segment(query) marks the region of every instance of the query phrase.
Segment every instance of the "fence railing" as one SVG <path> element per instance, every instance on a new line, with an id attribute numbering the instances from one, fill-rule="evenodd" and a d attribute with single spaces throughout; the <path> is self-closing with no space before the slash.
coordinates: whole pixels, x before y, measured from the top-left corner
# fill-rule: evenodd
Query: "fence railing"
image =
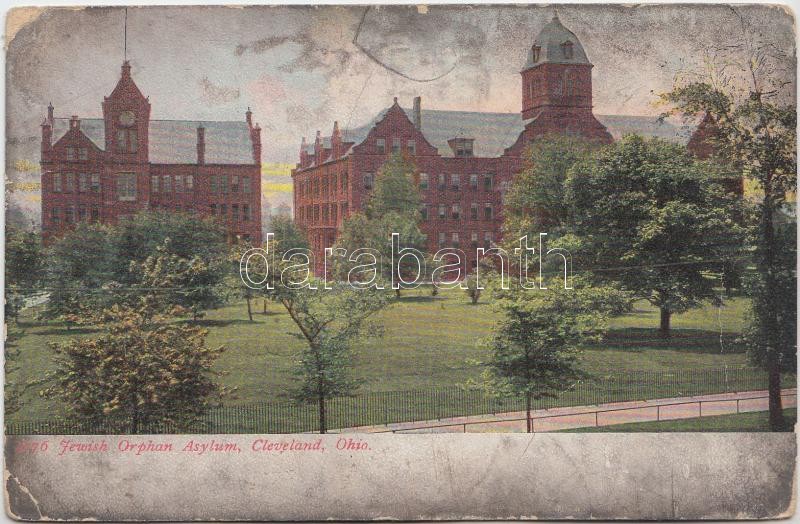
<path id="1" fill-rule="evenodd" d="M 604 404 L 614 402 L 686 397 L 708 394 L 762 390 L 767 388 L 767 374 L 762 370 L 743 367 L 666 371 L 642 371 L 594 375 L 578 382 L 557 397 L 534 400 L 534 409 Z M 446 386 L 419 390 L 371 392 L 349 397 L 330 398 L 326 401 L 327 425 L 329 429 L 383 425 L 395 423 L 520 411 L 525 409 L 524 398 L 493 396 L 484 389 L 455 386 Z M 222 407 L 210 410 L 201 420 L 188 427 L 162 423 L 141 425 L 138 432 L 144 434 L 173 433 L 300 433 L 318 430 L 319 412 L 317 404 L 299 404 L 288 401 L 272 401 Z M 32 434 L 109 434 L 130 432 L 128 421 L 110 418 L 90 423 L 55 418 L 47 420 L 6 420 L 6 433 L 14 435 Z M 794 375 L 786 375 L 783 379 L 787 387 L 797 381 Z"/>

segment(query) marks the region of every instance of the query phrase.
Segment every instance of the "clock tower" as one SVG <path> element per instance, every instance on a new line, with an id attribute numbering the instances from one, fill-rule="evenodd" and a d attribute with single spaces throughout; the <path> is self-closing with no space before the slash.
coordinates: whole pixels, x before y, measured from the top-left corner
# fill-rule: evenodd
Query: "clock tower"
<path id="1" fill-rule="evenodd" d="M 105 149 L 111 160 L 119 163 L 130 164 L 148 164 L 148 140 L 150 109 L 150 103 L 135 84 L 131 76 L 131 66 L 127 60 L 122 65 L 121 78 L 110 95 L 103 100 L 103 110 L 105 129 Z"/>

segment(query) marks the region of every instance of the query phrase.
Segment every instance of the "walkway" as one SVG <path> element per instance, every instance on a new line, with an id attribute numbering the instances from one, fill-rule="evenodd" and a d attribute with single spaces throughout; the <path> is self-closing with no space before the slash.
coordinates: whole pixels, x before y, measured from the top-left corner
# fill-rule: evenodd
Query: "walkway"
<path id="1" fill-rule="evenodd" d="M 636 401 L 610 403 L 593 406 L 582 406 L 535 410 L 532 414 L 534 432 L 545 432 L 576 428 L 612 425 L 639 422 L 661 421 L 769 410 L 767 390 Z M 374 433 L 383 432 L 406 433 L 447 433 L 526 432 L 525 411 L 461 417 L 350 428 L 330 431 L 338 433 Z M 783 408 L 792 408 L 797 406 L 797 388 L 782 389 Z"/>

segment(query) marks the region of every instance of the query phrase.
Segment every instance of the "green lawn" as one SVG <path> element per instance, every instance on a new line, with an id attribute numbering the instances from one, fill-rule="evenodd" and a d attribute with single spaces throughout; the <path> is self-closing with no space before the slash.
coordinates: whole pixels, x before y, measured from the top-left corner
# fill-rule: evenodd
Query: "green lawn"
<path id="1" fill-rule="evenodd" d="M 568 432 L 764 432 L 769 431 L 769 412 L 752 412 L 748 413 L 714 416 L 668 421 L 633 423 L 596 427 L 580 428 L 564 431 Z M 786 431 L 793 431 L 793 427 L 796 422 L 796 408 L 783 410 L 788 424 Z"/>
<path id="2" fill-rule="evenodd" d="M 357 350 L 356 374 L 364 380 L 362 392 L 409 390 L 464 384 L 468 379 L 478 379 L 481 369 L 468 361 L 487 358 L 487 350 L 479 344 L 490 332 L 498 317 L 489 303 L 472 306 L 463 291 L 451 290 L 432 298 L 425 290 L 409 291 L 381 315 L 385 328 L 384 338 L 365 341 Z M 634 311 L 613 321 L 607 340 L 598 346 L 586 348 L 583 358 L 585 370 L 595 374 L 641 371 L 677 373 L 681 371 L 746 365 L 746 357 L 733 341 L 741 330 L 745 300 L 736 298 L 729 301 L 720 310 L 710 306 L 673 317 L 674 333 L 672 339 L 662 340 L 657 336 L 658 312 L 645 303 L 638 303 Z M 226 346 L 227 350 L 217 363 L 218 369 L 229 373 L 223 379 L 228 385 L 238 387 L 238 397 L 229 401 L 229 406 L 281 399 L 292 381 L 290 372 L 294 355 L 302 343 L 293 324 L 279 305 L 270 303 L 264 316 L 259 299 L 254 305 L 256 313 L 253 323 L 248 321 L 244 302 L 209 311 L 203 322 L 209 329 L 208 344 Z M 52 351 L 47 344 L 75 336 L 92 336 L 91 329 L 73 329 L 70 333 L 61 325 L 34 322 L 32 310 L 20 317 L 24 335 L 15 343 L 22 355 L 20 369 L 6 377 L 12 383 L 37 379 L 52 369 Z M 22 411 L 10 416 L 12 420 L 37 419 L 61 413 L 60 407 L 55 401 L 40 398 L 34 389 L 24 398 Z"/>

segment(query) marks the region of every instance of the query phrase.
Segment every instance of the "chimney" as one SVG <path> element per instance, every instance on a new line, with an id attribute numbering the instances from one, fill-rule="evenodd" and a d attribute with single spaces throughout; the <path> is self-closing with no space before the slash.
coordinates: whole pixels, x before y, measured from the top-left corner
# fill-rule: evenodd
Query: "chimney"
<path id="1" fill-rule="evenodd" d="M 48 115 L 47 120 L 51 126 L 53 125 L 54 121 L 54 107 L 51 101 L 48 106 Z"/>
<path id="2" fill-rule="evenodd" d="M 205 128 L 200 125 L 197 129 L 197 165 L 205 165 Z"/>
<path id="3" fill-rule="evenodd" d="M 253 152 L 254 158 L 254 162 L 259 165 L 261 164 L 262 149 L 261 138 L 261 130 L 260 126 L 257 122 L 252 131 Z"/>
<path id="4" fill-rule="evenodd" d="M 248 127 L 252 128 L 252 113 L 250 107 L 248 106 L 246 113 L 246 121 L 248 125 Z"/>
<path id="5" fill-rule="evenodd" d="M 70 119 L 70 129 L 73 129 L 80 130 L 80 121 L 77 115 L 72 115 Z"/>
<path id="6" fill-rule="evenodd" d="M 413 101 L 413 124 L 416 129 L 421 131 L 421 96 L 416 96 Z"/>
<path id="7" fill-rule="evenodd" d="M 43 160 L 45 153 L 50 151 L 52 147 L 52 124 L 46 119 L 41 124 L 42 132 L 41 130 L 42 136 L 41 149 L 43 156 Z"/>
<path id="8" fill-rule="evenodd" d="M 341 137 L 341 133 L 338 125 L 338 121 L 335 121 L 331 138 L 331 144 L 332 154 L 333 158 L 338 158 L 340 154 L 341 144 L 342 142 Z"/>
<path id="9" fill-rule="evenodd" d="M 300 149 L 300 163 L 301 167 L 305 167 L 307 162 L 307 153 L 306 151 L 307 147 L 307 143 L 306 138 L 304 135 L 302 138 Z"/>

